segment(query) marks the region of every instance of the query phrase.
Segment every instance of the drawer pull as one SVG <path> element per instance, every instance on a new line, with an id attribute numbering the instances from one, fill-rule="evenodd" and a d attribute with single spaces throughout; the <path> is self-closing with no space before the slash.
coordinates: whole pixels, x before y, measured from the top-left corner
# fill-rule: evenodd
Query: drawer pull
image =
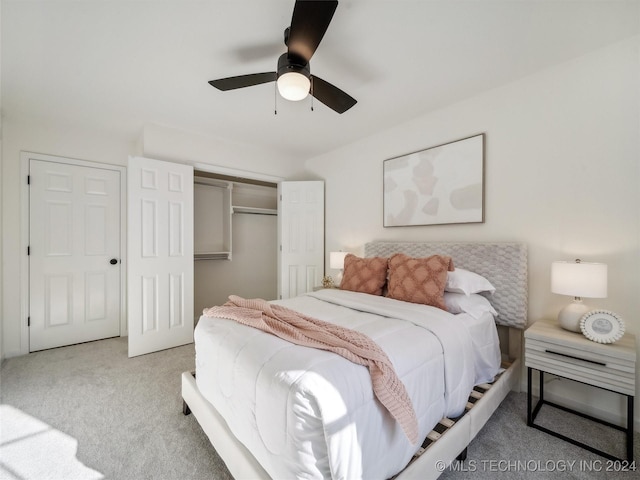
<path id="1" fill-rule="evenodd" d="M 556 352 L 551 350 L 545 349 L 545 352 L 548 353 L 561 356 L 578 360 L 598 365 L 602 366 L 606 366 L 606 363 L 604 363 L 592 360 L 582 358 L 570 355 L 564 353 Z"/>

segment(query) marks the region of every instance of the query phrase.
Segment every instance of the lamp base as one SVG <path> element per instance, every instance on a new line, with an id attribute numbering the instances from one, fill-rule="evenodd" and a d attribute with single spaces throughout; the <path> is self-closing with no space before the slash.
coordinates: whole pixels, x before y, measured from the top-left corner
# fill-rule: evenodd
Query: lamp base
<path id="1" fill-rule="evenodd" d="M 574 332 L 581 332 L 580 325 L 580 318 L 591 309 L 580 300 L 575 300 L 563 308 L 558 315 L 558 322 L 563 329 Z"/>

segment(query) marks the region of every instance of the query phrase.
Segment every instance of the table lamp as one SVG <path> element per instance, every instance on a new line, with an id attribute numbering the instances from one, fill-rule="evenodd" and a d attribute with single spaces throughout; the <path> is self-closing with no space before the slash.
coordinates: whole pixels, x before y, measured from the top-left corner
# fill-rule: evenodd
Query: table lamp
<path id="1" fill-rule="evenodd" d="M 338 251 L 340 252 L 330 252 L 330 268 L 339 270 L 339 273 L 335 277 L 335 285 L 338 286 L 340 285 L 342 279 L 344 266 L 344 260 L 346 256 L 349 252 Z"/>
<path id="2" fill-rule="evenodd" d="M 582 302 L 582 297 L 591 298 L 605 298 L 607 294 L 607 265 L 602 263 L 595 263 L 583 262 L 576 258 L 575 262 L 558 261 L 552 262 L 551 275 L 551 292 L 558 294 L 573 296 L 575 300 L 563 308 L 558 315 L 558 322 L 563 329 L 575 332 L 580 332 L 580 318 L 591 309 Z"/>

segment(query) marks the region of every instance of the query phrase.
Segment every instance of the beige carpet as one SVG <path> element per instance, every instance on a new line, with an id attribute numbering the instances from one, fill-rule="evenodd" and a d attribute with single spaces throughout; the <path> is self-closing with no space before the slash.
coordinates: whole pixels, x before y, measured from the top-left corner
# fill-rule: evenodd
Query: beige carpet
<path id="1" fill-rule="evenodd" d="M 126 337 L 106 340 L 45 351 L 6 360 L 0 373 L 0 480 L 143 479 L 179 480 L 198 479 L 231 479 L 230 475 L 192 415 L 183 416 L 180 392 L 180 373 L 194 368 L 194 348 L 190 345 L 128 359 Z M 605 459 L 526 426 L 526 394 L 511 393 L 470 446 L 467 461 L 443 472 L 443 479 L 513 478 L 552 479 L 572 479 L 639 478 L 638 472 L 617 473 L 606 470 L 610 466 Z M 539 416 L 539 423 L 555 426 L 566 425 L 564 433 L 594 442 L 600 447 L 620 455 L 624 453 L 623 433 L 544 407 Z M 640 452 L 636 440 L 635 457 L 639 460 Z"/>
<path id="2" fill-rule="evenodd" d="M 39 352 L 6 360 L 2 366 L 0 380 L 0 402 L 3 406 L 0 421 L 3 442 L 0 446 L 0 478 L 28 480 L 82 478 L 128 479 L 231 479 L 230 475 L 192 415 L 183 416 L 180 392 L 180 373 L 194 368 L 194 347 L 190 345 L 129 359 L 127 355 L 127 338 L 117 338 Z M 14 430 L 21 422 L 23 433 Z M 64 444 L 64 456 L 57 444 Z M 47 469 L 39 468 L 46 463 Z M 23 419 L 15 418 L 18 413 Z"/>

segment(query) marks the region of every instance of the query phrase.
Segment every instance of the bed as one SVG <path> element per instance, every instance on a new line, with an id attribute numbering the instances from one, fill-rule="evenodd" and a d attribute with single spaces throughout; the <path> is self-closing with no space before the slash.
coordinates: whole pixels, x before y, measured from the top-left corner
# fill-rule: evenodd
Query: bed
<path id="1" fill-rule="evenodd" d="M 365 245 L 365 258 L 390 257 L 398 252 L 417 259 L 441 254 L 452 258 L 457 269 L 466 269 L 487 278 L 495 288 L 495 294 L 484 294 L 495 309 L 494 314 L 451 314 L 437 308 L 356 292 L 326 289 L 277 303 L 311 316 L 360 330 L 376 341 L 389 356 L 415 407 L 419 443 L 414 443 L 374 396 L 367 370 L 330 352 L 294 345 L 272 335 L 228 320 L 202 317 L 196 329 L 196 371 L 182 374 L 182 394 L 186 413 L 192 412 L 235 478 L 437 478 L 446 464 L 459 457 L 511 389 L 518 389 L 522 330 L 526 324 L 527 296 L 527 246 L 517 243 L 435 243 L 373 242 Z"/>

